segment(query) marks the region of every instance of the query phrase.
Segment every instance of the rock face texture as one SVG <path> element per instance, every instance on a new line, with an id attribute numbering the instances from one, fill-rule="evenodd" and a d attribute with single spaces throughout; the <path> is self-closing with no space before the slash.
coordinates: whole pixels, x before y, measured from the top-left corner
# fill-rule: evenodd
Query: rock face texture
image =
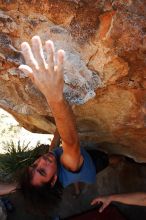
<path id="1" fill-rule="evenodd" d="M 81 140 L 88 142 L 100 143 L 101 148 L 109 152 L 116 153 L 120 153 L 132 157 L 136 160 L 142 162 L 146 162 L 146 0 L 84 0 L 22 0 L 0 0 L 0 107 L 12 114 L 21 125 L 32 132 L 53 133 L 55 129 L 54 119 L 44 97 L 24 74 L 18 70 L 18 66 L 24 62 L 20 47 L 21 42 L 26 41 L 30 42 L 33 35 L 40 35 L 43 42 L 49 39 L 53 40 L 57 49 L 62 48 L 66 50 L 66 56 L 64 76 L 65 85 L 64 88 L 64 93 L 67 99 L 73 106 L 73 110 L 76 117 L 78 130 Z"/>

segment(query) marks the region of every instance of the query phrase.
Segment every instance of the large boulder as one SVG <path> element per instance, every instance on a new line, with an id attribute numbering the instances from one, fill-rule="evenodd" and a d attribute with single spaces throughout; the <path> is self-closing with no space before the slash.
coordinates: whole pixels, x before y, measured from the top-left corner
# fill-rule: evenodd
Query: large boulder
<path id="1" fill-rule="evenodd" d="M 67 99 L 73 106 L 73 110 L 76 117 L 77 125 L 81 141 L 100 143 L 103 149 L 113 153 L 119 153 L 133 157 L 136 161 L 146 162 L 146 73 L 146 0 L 106 0 L 42 0 L 18 0 L 0 0 L 1 5 L 0 16 L 0 107 L 12 114 L 21 125 L 32 132 L 53 133 L 55 129 L 54 119 L 44 97 L 31 82 L 17 67 L 24 62 L 20 47 L 21 42 L 26 41 L 30 42 L 32 35 L 39 35 L 44 43 L 46 39 L 51 39 L 55 42 L 56 49 L 63 48 L 66 52 L 66 56 L 64 78 L 65 84 L 64 89 L 64 93 Z"/>

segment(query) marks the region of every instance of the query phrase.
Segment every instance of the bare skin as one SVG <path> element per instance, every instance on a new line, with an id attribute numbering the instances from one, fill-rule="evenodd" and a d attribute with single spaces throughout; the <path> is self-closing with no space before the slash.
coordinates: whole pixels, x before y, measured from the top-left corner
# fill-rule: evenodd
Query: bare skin
<path id="1" fill-rule="evenodd" d="M 52 150 L 60 145 L 60 136 L 58 131 L 56 128 L 54 135 L 54 136 L 51 142 L 49 149 L 49 151 L 53 151 Z"/>
<path id="2" fill-rule="evenodd" d="M 54 65 L 54 46 L 52 41 L 45 41 L 45 49 L 47 53 L 47 61 L 45 61 L 41 41 L 38 35 L 32 38 L 32 50 L 28 42 L 23 42 L 21 46 L 22 50 L 26 63 L 26 65 L 22 65 L 18 68 L 21 70 L 28 76 L 29 76 L 32 81 L 43 94 L 47 100 L 48 104 L 52 111 L 53 116 L 54 116 L 57 128 L 62 140 L 63 153 L 61 157 L 61 162 L 68 170 L 75 171 L 79 169 L 83 162 L 83 158 L 80 153 L 80 149 L 78 136 L 75 122 L 74 117 L 72 111 L 70 107 L 66 101 L 63 95 L 64 79 L 63 75 L 64 59 L 64 54 L 65 54 L 63 50 L 59 50 L 57 53 L 58 56 L 57 61 L 57 66 Z M 37 185 L 42 184 L 42 178 L 41 173 L 37 171 L 46 167 L 45 163 L 44 158 L 41 158 L 40 161 L 35 163 L 36 167 L 32 170 L 34 177 L 37 173 L 37 177 L 33 178 L 32 184 Z M 49 178 L 47 174 L 46 176 L 46 183 L 48 180 L 48 178 L 53 179 L 53 184 L 57 179 L 57 171 L 54 164 L 51 168 L 51 166 L 46 168 L 53 170 Z M 54 163 L 56 163 L 54 159 Z M 49 166 L 49 164 L 46 165 Z"/>
<path id="3" fill-rule="evenodd" d="M 100 209 L 99 208 L 99 212 L 101 212 L 112 202 L 118 202 L 123 203 L 129 205 L 135 205 L 142 206 L 146 206 L 146 193 L 140 192 L 136 192 L 138 193 L 121 194 L 117 194 L 108 196 L 100 196 L 94 199 L 91 203 L 91 205 L 99 204 L 102 203 L 102 205 Z"/>
<path id="4" fill-rule="evenodd" d="M 4 183 L 0 184 L 0 196 L 8 194 L 14 191 L 15 191 L 17 185 L 15 184 L 17 183 L 7 184 L 2 184 Z"/>

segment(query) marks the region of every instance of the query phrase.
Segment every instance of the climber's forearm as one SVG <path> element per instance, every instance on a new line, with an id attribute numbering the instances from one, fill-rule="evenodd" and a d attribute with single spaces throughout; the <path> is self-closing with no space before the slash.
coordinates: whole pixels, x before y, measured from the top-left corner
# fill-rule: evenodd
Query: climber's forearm
<path id="1" fill-rule="evenodd" d="M 49 151 L 52 151 L 54 148 L 59 146 L 60 144 L 60 135 L 57 128 L 56 129 L 54 133 L 54 136 L 51 142 L 49 149 Z"/>
<path id="2" fill-rule="evenodd" d="M 68 147 L 69 151 L 73 150 L 72 147 L 75 148 L 79 148 L 79 141 L 76 126 L 74 116 L 71 108 L 68 104 L 66 100 L 65 100 L 62 95 L 62 99 L 55 101 L 56 100 L 49 102 L 51 101 L 47 99 L 52 111 L 54 117 L 56 122 L 57 128 L 61 137 L 63 144 L 64 150 L 67 150 Z"/>
<path id="3" fill-rule="evenodd" d="M 0 196 L 8 194 L 16 190 L 17 185 L 15 184 L 0 184 Z"/>
<path id="4" fill-rule="evenodd" d="M 138 192 L 137 193 L 121 194 L 111 195 L 110 200 L 111 198 L 111 202 L 112 201 L 118 202 L 130 205 L 135 205 L 146 206 L 146 193 Z"/>

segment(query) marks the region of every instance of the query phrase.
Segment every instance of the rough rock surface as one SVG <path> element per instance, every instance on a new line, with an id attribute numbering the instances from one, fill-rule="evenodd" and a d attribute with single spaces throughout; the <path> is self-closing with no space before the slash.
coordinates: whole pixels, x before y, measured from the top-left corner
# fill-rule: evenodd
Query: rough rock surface
<path id="1" fill-rule="evenodd" d="M 139 161 L 146 161 L 146 72 L 146 0 L 78 0 L 29 0 L 0 0 L 0 89 L 0 107 L 12 114 L 20 123 L 20 124 L 32 132 L 53 133 L 55 128 L 54 121 L 50 110 L 43 96 L 25 75 L 17 69 L 18 65 L 24 62 L 20 49 L 21 42 L 26 41 L 30 42 L 32 36 L 38 34 L 44 43 L 50 37 L 55 43 L 56 48 L 64 48 L 66 52 L 66 57 L 64 77 L 65 84 L 64 93 L 69 102 L 74 105 L 73 110 L 76 116 L 78 129 L 81 140 L 98 143 L 106 143 L 101 147 L 110 152 L 119 153 L 127 155 L 134 158 Z"/>

